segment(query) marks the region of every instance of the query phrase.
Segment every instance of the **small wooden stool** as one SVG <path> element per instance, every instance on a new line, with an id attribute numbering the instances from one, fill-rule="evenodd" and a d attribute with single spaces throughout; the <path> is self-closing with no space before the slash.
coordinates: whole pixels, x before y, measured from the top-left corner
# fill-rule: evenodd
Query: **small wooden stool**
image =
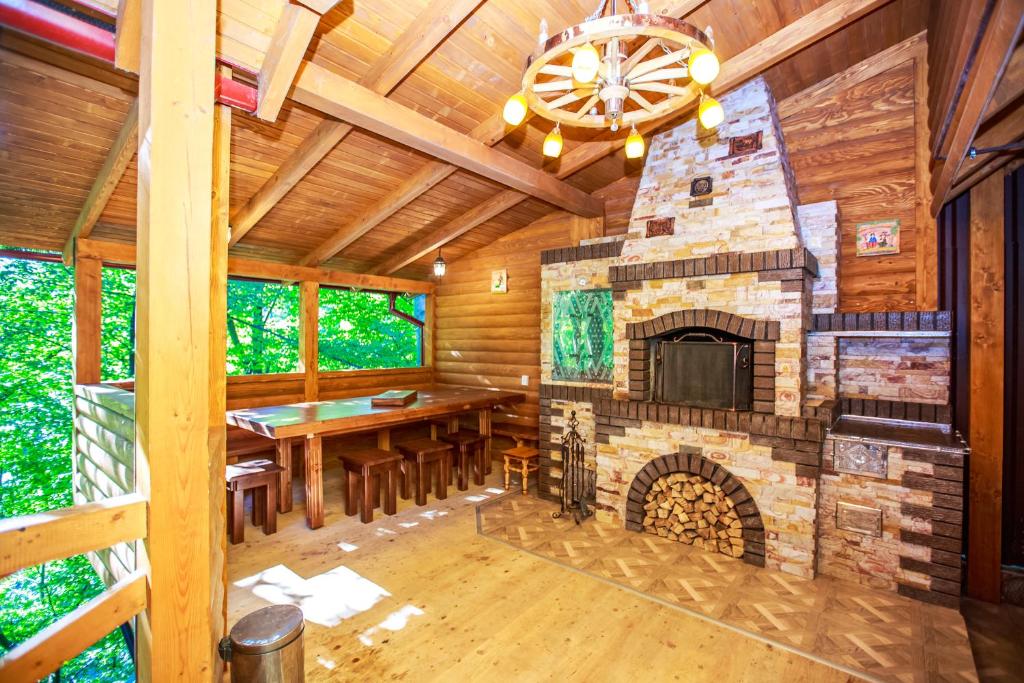
<path id="1" fill-rule="evenodd" d="M 262 525 L 264 533 L 269 535 L 276 532 L 277 492 L 282 467 L 268 460 L 257 460 L 226 466 L 226 484 L 228 516 L 228 530 L 231 543 L 236 544 L 244 541 L 244 498 L 247 491 L 252 491 L 252 521 L 254 525 Z"/>
<path id="2" fill-rule="evenodd" d="M 404 457 L 402 464 L 402 497 L 407 500 L 410 496 L 411 477 L 414 467 L 416 472 L 416 505 L 421 506 L 426 505 L 427 480 L 430 470 L 434 469 L 434 495 L 441 500 L 446 499 L 448 482 L 450 475 L 452 446 L 447 443 L 424 438 L 398 444 L 396 448 Z"/>
<path id="3" fill-rule="evenodd" d="M 394 515 L 397 510 L 397 485 L 401 464 L 403 459 L 401 455 L 390 451 L 375 448 L 352 449 L 338 456 L 346 472 L 347 486 L 345 513 L 349 516 L 354 516 L 359 506 L 360 486 L 362 489 L 361 522 L 368 523 L 373 521 L 373 510 L 377 503 L 378 495 L 382 484 L 387 485 L 382 506 L 385 515 Z"/>
<path id="4" fill-rule="evenodd" d="M 450 444 L 456 449 L 455 454 L 458 459 L 457 467 L 458 473 L 458 490 L 468 490 L 469 468 L 473 468 L 475 484 L 480 485 L 485 482 L 485 466 L 484 457 L 486 438 L 477 432 L 465 430 L 461 430 L 441 436 L 440 440 Z"/>
<path id="5" fill-rule="evenodd" d="M 537 472 L 540 466 L 532 461 L 539 457 L 539 451 L 535 448 L 522 446 L 509 449 L 503 451 L 504 461 L 505 489 L 509 489 L 510 482 L 511 460 L 519 461 L 517 469 L 521 474 L 522 478 L 522 495 L 527 495 L 529 472 Z"/>

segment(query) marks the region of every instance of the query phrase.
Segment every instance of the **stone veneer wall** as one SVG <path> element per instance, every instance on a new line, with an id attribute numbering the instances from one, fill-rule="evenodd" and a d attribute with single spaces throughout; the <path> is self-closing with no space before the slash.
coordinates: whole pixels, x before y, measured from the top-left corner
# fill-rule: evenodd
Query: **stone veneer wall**
<path id="1" fill-rule="evenodd" d="M 844 338 L 838 342 L 838 369 L 839 393 L 840 397 L 923 403 L 944 405 L 949 402 L 950 362 L 950 344 L 948 339 L 876 338 Z"/>
<path id="2" fill-rule="evenodd" d="M 959 606 L 962 575 L 961 566 L 965 453 L 959 452 L 928 450 L 891 446 L 887 447 L 887 470 L 883 479 L 834 470 L 835 441 L 830 437 L 825 444 L 820 482 L 818 572 L 877 588 L 892 590 L 911 597 L 955 608 Z M 837 526 L 837 504 L 841 501 L 881 510 L 881 535 L 875 536 L 842 529 Z"/>

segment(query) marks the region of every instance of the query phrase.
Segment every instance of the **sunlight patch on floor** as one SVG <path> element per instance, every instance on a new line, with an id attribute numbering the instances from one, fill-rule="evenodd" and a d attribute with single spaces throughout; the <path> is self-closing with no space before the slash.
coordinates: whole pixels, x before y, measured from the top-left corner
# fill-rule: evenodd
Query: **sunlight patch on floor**
<path id="1" fill-rule="evenodd" d="M 491 487 L 486 489 L 485 488 L 485 492 L 497 495 L 502 494 L 506 492 L 506 489 L 496 488 Z"/>
<path id="2" fill-rule="evenodd" d="M 413 605 L 405 605 L 404 607 L 390 614 L 378 625 L 368 629 L 358 636 L 358 638 L 362 644 L 368 647 L 373 646 L 374 643 L 373 638 L 374 634 L 381 630 L 396 632 L 403 629 L 408 623 L 410 617 L 415 616 L 422 616 L 424 611 Z"/>
<path id="3" fill-rule="evenodd" d="M 490 499 L 490 496 L 480 494 L 476 495 L 466 496 L 464 500 L 475 503 Z"/>
<path id="4" fill-rule="evenodd" d="M 368 610 L 382 599 L 392 594 L 344 565 L 305 580 L 284 565 L 277 565 L 234 583 L 237 587 L 250 589 L 254 595 L 273 604 L 291 604 L 300 608 L 306 620 L 327 627 L 332 627 L 351 617 Z"/>
<path id="5" fill-rule="evenodd" d="M 345 552 L 352 552 L 358 550 L 358 546 L 353 544 L 342 541 L 337 544 L 339 548 Z"/>
<path id="6" fill-rule="evenodd" d="M 421 517 L 432 520 L 436 518 L 448 515 L 448 511 L 438 510 L 428 510 L 421 513 L 420 514 Z"/>

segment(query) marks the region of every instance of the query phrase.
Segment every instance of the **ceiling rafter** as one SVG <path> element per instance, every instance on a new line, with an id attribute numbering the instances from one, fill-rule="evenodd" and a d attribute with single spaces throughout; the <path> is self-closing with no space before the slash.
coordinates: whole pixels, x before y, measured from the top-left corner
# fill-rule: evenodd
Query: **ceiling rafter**
<path id="1" fill-rule="evenodd" d="M 276 26 L 258 76 L 258 89 L 256 115 L 263 120 L 276 121 L 288 91 L 320 19 L 320 14 L 300 5 L 286 4 L 283 9 Z"/>
<path id="2" fill-rule="evenodd" d="M 868 13 L 886 4 L 892 0 L 832 0 L 723 63 L 713 87 L 716 95 L 727 92 L 806 47 L 824 38 Z M 529 197 L 521 193 L 516 201 L 508 192 L 502 192 L 439 228 L 371 269 L 375 274 L 389 274 L 397 271 L 497 215 L 501 210 L 480 221 L 479 216 L 489 214 L 488 208 L 506 210 Z M 620 149 L 626 141 L 622 136 L 583 143 L 564 156 L 559 167 L 558 178 L 565 178 Z M 692 110 L 688 108 L 661 119 L 648 122 L 637 129 L 646 136 L 665 125 L 673 124 Z"/>
<path id="3" fill-rule="evenodd" d="M 63 249 L 63 260 L 70 265 L 73 258 L 76 241 L 81 238 L 87 238 L 102 214 L 126 170 L 138 147 L 139 125 L 139 113 L 138 100 L 136 97 L 119 132 L 95 180 Z"/>
<path id="4" fill-rule="evenodd" d="M 359 81 L 362 85 L 380 94 L 388 94 L 395 88 L 459 25 L 485 0 L 457 0 L 449 3 L 431 3 Z M 321 122 L 277 170 L 231 218 L 231 245 L 235 245 L 305 176 L 349 134 L 353 127 L 336 119 L 330 118 Z"/>
<path id="5" fill-rule="evenodd" d="M 389 194 L 337 230 L 334 234 L 311 251 L 299 263 L 303 265 L 318 265 L 330 259 L 459 169 L 458 166 L 435 160 L 427 163 L 413 176 Z M 499 112 L 475 127 L 469 136 L 489 146 L 495 145 L 515 129 L 507 126 Z M 708 0 L 662 0 L 650 3 L 652 13 L 682 18 L 704 4 Z M 470 212 L 478 219 L 502 204 L 501 200 L 478 207 L 479 211 Z M 507 191 L 498 196 L 508 199 L 518 192 Z M 450 224 L 438 229 L 444 231 Z"/>
<path id="6" fill-rule="evenodd" d="M 398 143 L 465 169 L 493 181 L 531 195 L 579 215 L 593 217 L 603 214 L 603 202 L 543 171 L 483 143 L 326 69 L 313 64 L 307 64 L 293 85 L 292 96 L 298 102 Z"/>

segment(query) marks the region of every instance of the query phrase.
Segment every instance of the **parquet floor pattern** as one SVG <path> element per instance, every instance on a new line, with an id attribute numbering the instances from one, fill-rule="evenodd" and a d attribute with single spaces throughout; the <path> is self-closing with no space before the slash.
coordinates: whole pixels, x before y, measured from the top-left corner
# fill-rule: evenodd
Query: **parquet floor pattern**
<path id="1" fill-rule="evenodd" d="M 557 506 L 531 497 L 508 495 L 478 507 L 478 528 L 481 533 L 566 566 L 649 595 L 664 602 L 882 680 L 908 682 L 978 680 L 964 619 L 957 611 L 916 601 L 893 593 L 866 588 L 825 576 L 809 580 L 774 570 L 755 567 L 733 559 L 646 534 L 638 534 L 592 518 L 577 526 L 572 520 L 551 518 Z"/>

